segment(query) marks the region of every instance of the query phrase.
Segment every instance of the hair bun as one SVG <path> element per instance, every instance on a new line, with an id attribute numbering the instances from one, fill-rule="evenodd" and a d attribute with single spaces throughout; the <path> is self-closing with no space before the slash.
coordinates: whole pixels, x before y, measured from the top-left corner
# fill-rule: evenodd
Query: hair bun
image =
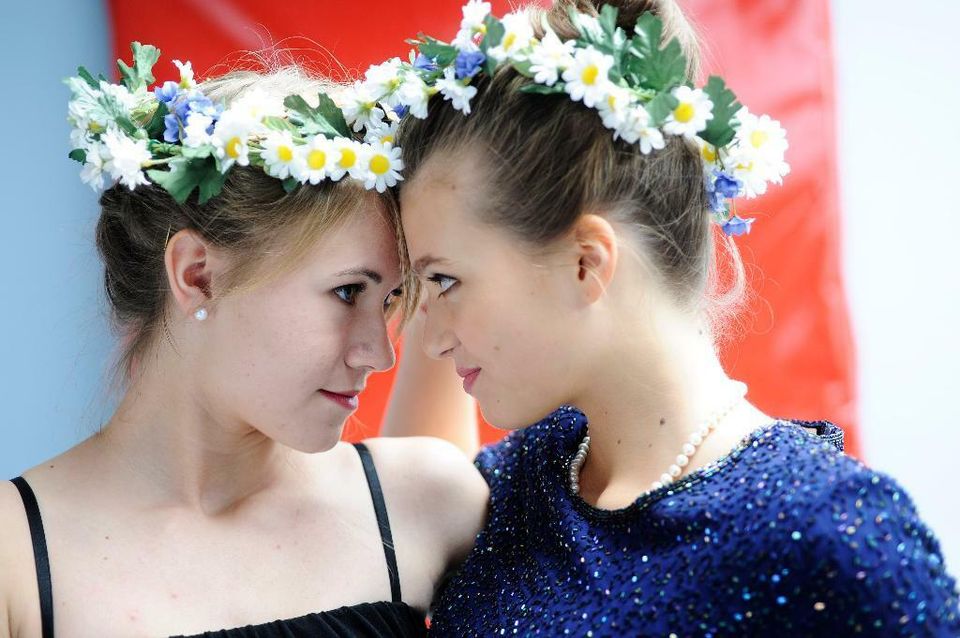
<path id="1" fill-rule="evenodd" d="M 541 13 L 535 12 L 533 21 L 538 38 L 543 35 L 541 25 L 543 21 L 563 40 L 575 39 L 580 35 L 568 16 L 571 9 L 586 15 L 597 16 L 604 6 L 612 6 L 618 10 L 617 25 L 629 34 L 633 33 L 634 26 L 641 15 L 648 12 L 660 18 L 664 22 L 663 43 L 676 37 L 688 61 L 687 75 L 694 81 L 700 74 L 700 52 L 698 38 L 694 29 L 675 0 L 554 0 L 552 6 Z"/>

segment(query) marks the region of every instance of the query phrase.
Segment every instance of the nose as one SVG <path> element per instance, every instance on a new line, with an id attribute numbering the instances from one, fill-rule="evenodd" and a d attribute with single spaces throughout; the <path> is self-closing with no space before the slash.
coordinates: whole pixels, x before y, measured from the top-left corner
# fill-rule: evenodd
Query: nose
<path id="1" fill-rule="evenodd" d="M 422 338 L 422 348 L 429 357 L 439 359 L 450 356 L 459 342 L 451 326 L 449 311 L 441 304 L 436 304 L 428 299 L 421 306 L 421 310 L 424 314 L 424 324 Z"/>
<path id="2" fill-rule="evenodd" d="M 396 364 L 396 355 L 385 318 L 381 316 L 372 321 L 372 325 L 360 321 L 356 323 L 365 325 L 356 325 L 347 352 L 346 361 L 347 365 L 353 368 L 366 368 L 373 371 L 383 371 L 388 370 Z"/>

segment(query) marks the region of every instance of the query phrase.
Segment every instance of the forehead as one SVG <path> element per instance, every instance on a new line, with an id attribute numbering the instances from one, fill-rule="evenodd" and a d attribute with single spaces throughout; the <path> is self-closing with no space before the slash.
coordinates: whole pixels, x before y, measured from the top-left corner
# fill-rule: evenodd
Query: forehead
<path id="1" fill-rule="evenodd" d="M 474 160 L 469 157 L 457 157 L 445 154 L 433 156 L 401 190 L 401 217 L 411 260 L 415 262 L 427 254 L 445 255 L 469 253 L 489 243 L 494 230 L 480 220 L 480 211 L 485 198 L 482 173 Z"/>
<path id="2" fill-rule="evenodd" d="M 368 267 L 375 267 L 385 276 L 394 278 L 400 267 L 396 231 L 382 205 L 374 197 L 368 197 L 358 209 L 350 214 L 338 224 L 321 235 L 304 259 L 312 269 L 341 269 L 345 263 L 351 267 L 362 263 Z"/>

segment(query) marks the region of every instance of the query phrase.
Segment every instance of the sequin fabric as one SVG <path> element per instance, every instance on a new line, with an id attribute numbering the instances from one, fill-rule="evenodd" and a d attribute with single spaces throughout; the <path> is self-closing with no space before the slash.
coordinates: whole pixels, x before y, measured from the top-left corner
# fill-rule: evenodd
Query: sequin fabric
<path id="1" fill-rule="evenodd" d="M 566 406 L 534 426 L 513 433 L 480 453 L 476 462 L 491 487 L 490 515 L 471 554 L 441 593 L 434 610 L 431 633 L 435 636 L 657 636 L 661 638 L 751 636 L 960 636 L 956 582 L 946 571 L 937 540 L 917 515 L 910 498 L 894 480 L 841 453 L 834 444 L 843 434 L 832 424 L 779 421 L 756 431 L 725 457 L 665 488 L 645 494 L 626 509 L 597 510 L 569 491 L 566 469 L 587 429 L 585 415 Z M 802 425 L 817 426 L 816 435 Z"/>

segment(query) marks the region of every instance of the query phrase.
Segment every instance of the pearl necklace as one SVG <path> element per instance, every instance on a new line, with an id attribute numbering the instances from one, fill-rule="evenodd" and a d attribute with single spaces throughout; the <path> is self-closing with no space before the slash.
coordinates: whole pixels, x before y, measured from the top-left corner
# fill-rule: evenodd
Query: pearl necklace
<path id="1" fill-rule="evenodd" d="M 681 452 L 676 458 L 674 463 L 660 476 L 659 480 L 652 483 L 651 490 L 655 490 L 670 484 L 680 477 L 691 458 L 706 438 L 740 402 L 746 396 L 747 386 L 741 382 L 735 382 L 736 390 L 735 397 L 722 409 L 714 413 L 690 434 L 688 441 L 683 444 Z M 571 491 L 575 494 L 579 494 L 580 488 L 579 481 L 580 471 L 588 453 L 590 445 L 590 436 L 586 435 L 582 440 L 575 455 L 570 464 L 569 471 L 569 480 Z"/>

